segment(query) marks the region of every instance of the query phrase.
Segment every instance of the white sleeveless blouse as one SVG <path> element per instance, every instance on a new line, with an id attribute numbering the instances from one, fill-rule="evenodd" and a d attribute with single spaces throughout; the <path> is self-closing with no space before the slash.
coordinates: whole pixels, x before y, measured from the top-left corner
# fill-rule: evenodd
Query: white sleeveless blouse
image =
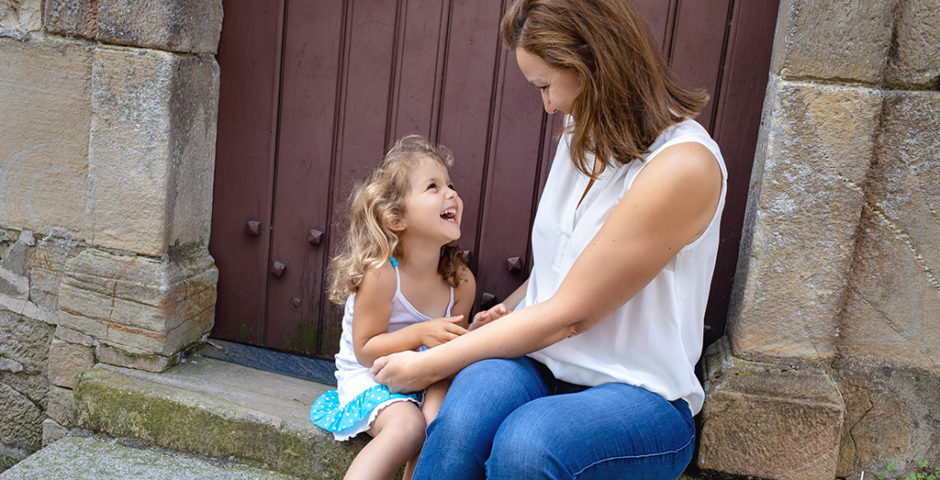
<path id="1" fill-rule="evenodd" d="M 578 201 L 590 179 L 575 169 L 570 158 L 568 133 L 561 137 L 536 215 L 532 235 L 534 264 L 525 298 L 517 308 L 545 301 L 554 294 L 574 262 L 598 231 L 614 207 L 624 195 L 642 169 L 662 150 L 678 143 L 695 142 L 704 146 L 717 158 L 722 174 L 722 189 L 717 210 L 703 234 L 680 251 L 653 280 L 630 300 L 590 330 L 530 354 L 532 358 L 545 364 L 558 379 L 579 385 L 594 386 L 611 382 L 626 383 L 644 388 L 671 401 L 680 398 L 686 400 L 694 415 L 701 410 L 704 393 L 693 369 L 701 354 L 703 339 L 703 319 L 718 248 L 720 219 L 725 200 L 727 171 L 718 147 L 701 125 L 692 120 L 685 120 L 663 132 L 650 148 L 644 160 L 636 159 L 625 165 L 607 167 L 578 206 Z"/>

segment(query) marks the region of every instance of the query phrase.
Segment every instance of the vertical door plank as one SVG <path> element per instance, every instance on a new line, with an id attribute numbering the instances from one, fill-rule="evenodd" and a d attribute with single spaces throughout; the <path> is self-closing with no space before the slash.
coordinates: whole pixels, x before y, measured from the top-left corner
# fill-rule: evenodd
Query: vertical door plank
<path id="1" fill-rule="evenodd" d="M 270 347 L 311 354 L 316 353 L 319 313 L 325 266 L 326 238 L 317 246 L 307 242 L 311 229 L 328 232 L 329 176 L 333 146 L 333 124 L 337 95 L 336 88 L 340 57 L 339 45 L 342 38 L 343 6 L 341 2 L 291 2 L 287 6 L 282 73 L 281 105 L 271 253 L 270 262 L 279 261 L 288 266 L 280 279 L 269 274 L 266 344 Z"/>
<path id="2" fill-rule="evenodd" d="M 485 2 L 469 2 L 457 1 L 451 3 L 449 39 L 438 141 L 453 150 L 456 158 L 451 174 L 465 205 L 462 223 L 462 236 L 460 244 L 476 257 L 479 246 L 474 244 L 477 240 L 480 204 L 486 186 L 483 175 L 488 159 L 488 140 L 494 95 L 496 62 L 501 54 L 498 33 L 498 27 L 502 12 L 501 1 L 489 0 Z"/>
<path id="3" fill-rule="evenodd" d="M 219 269 L 218 300 L 213 335 L 219 338 L 262 345 L 264 334 L 264 307 L 271 205 L 271 195 L 274 172 L 275 139 L 283 9 L 283 2 L 257 2 L 250 0 L 225 0 L 226 17 L 218 57 L 221 68 L 220 97 L 212 227 L 209 247 Z M 250 221 L 260 221 L 259 236 L 249 236 L 245 225 Z"/>
<path id="4" fill-rule="evenodd" d="M 698 88 L 707 91 L 711 98 L 697 119 L 707 130 L 711 131 L 711 124 L 720 72 L 729 15 L 730 0 L 712 0 L 708 2 L 697 0 L 680 0 L 676 12 L 676 22 L 671 45 L 670 61 L 672 69 L 683 86 L 689 88 Z"/>
<path id="5" fill-rule="evenodd" d="M 770 61 L 779 0 L 772 0 L 755 2 L 739 0 L 734 3 L 723 77 L 717 103 L 713 135 L 721 147 L 728 169 L 728 188 L 722 220 L 720 246 L 706 316 L 705 345 L 709 344 L 720 337 L 723 333 L 737 260 L 743 218 L 760 123 L 761 111 L 770 69 Z"/>
<path id="6" fill-rule="evenodd" d="M 446 17 L 448 12 L 446 3 L 439 0 L 406 0 L 399 24 L 399 51 L 391 110 L 389 132 L 385 144 L 390 145 L 405 134 L 420 134 L 432 139 L 436 134 L 441 91 L 441 77 L 446 46 Z"/>
<path id="7" fill-rule="evenodd" d="M 395 57 L 396 31 L 395 19 L 400 17 L 398 13 L 399 3 L 392 0 L 349 0 L 346 16 L 342 76 L 339 81 L 340 89 L 337 95 L 341 100 L 336 118 L 334 162 L 330 191 L 330 224 L 340 227 L 330 230 L 329 244 L 332 253 L 345 234 L 347 205 L 347 199 L 354 184 L 367 176 L 381 160 L 384 154 L 390 101 L 390 85 L 396 80 L 392 78 L 393 66 L 397 61 Z M 323 305 L 319 353 L 329 355 L 336 352 L 341 331 L 342 306 Z"/>
<path id="8" fill-rule="evenodd" d="M 648 21 L 658 42 L 665 52 L 668 52 L 669 42 L 671 39 L 673 27 L 673 14 L 677 0 L 634 0 L 633 3 Z"/>
<path id="9" fill-rule="evenodd" d="M 528 277 L 529 267 L 528 241 L 533 210 L 532 202 L 540 183 L 539 169 L 542 151 L 543 109 L 538 90 L 527 82 L 517 67 L 514 52 L 503 50 L 502 55 L 492 136 L 491 159 L 485 180 L 477 269 L 478 299 L 483 292 L 495 294 L 497 299 L 503 299 Z M 518 272 L 510 272 L 507 268 L 508 257 L 519 257 L 525 265 Z"/>

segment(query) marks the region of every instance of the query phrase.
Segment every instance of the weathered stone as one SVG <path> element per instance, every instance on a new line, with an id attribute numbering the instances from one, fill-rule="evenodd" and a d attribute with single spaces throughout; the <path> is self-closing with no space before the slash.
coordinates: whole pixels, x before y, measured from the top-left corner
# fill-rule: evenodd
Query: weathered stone
<path id="1" fill-rule="evenodd" d="M 42 433 L 41 423 L 46 418 L 40 407 L 29 399 L 6 384 L 0 383 L 0 405 L 4 405 L 0 410 L 0 443 L 18 448 L 34 451 L 41 447 Z"/>
<path id="2" fill-rule="evenodd" d="M 27 277 L 17 275 L 0 266 L 0 295 L 4 295 L 10 297 L 25 300 L 28 298 L 29 290 L 29 282 Z"/>
<path id="3" fill-rule="evenodd" d="M 153 372 L 161 372 L 177 363 L 178 356 L 171 357 L 153 354 L 148 355 L 140 354 L 134 354 L 106 345 L 99 345 L 96 349 L 96 354 L 98 361 L 102 363 Z"/>
<path id="4" fill-rule="evenodd" d="M 143 257 L 115 255 L 89 248 L 71 260 L 66 270 L 59 294 L 60 324 L 95 338 L 100 342 L 134 354 L 172 356 L 186 346 L 199 341 L 212 329 L 218 273 L 209 256 L 202 256 L 175 261 L 162 261 Z"/>
<path id="5" fill-rule="evenodd" d="M 42 423 L 42 446 L 44 447 L 55 442 L 69 434 L 68 429 L 59 424 L 55 421 L 47 417 Z"/>
<path id="6" fill-rule="evenodd" d="M 825 371 L 817 369 L 798 369 L 793 367 L 747 361 L 733 357 L 726 341 L 722 339 L 711 347 L 706 357 L 706 400 L 703 411 L 698 466 L 704 470 L 779 480 L 829 480 L 835 476 L 839 454 L 839 442 L 844 413 L 844 406 L 836 385 Z"/>
<path id="7" fill-rule="evenodd" d="M 97 339 L 62 325 L 56 327 L 54 338 L 75 344 L 76 344 L 88 347 L 93 347 L 97 345 Z"/>
<path id="8" fill-rule="evenodd" d="M 23 371 L 23 365 L 16 361 L 10 358 L 0 357 L 0 372 L 4 372 L 17 373 Z"/>
<path id="9" fill-rule="evenodd" d="M 897 0 L 877 0 L 825 2 L 813 0 L 782 0 L 780 5 L 771 66 L 773 72 L 786 78 L 812 78 L 854 81 L 876 84 L 881 83 L 891 42 L 894 11 Z"/>
<path id="10" fill-rule="evenodd" d="M 937 206 L 940 201 L 940 165 L 936 152 L 940 150 L 940 92 L 887 92 L 885 102 L 884 119 L 865 197 L 865 204 L 848 296 L 842 322 L 840 351 L 843 357 L 923 369 L 940 374 L 940 337 L 933 333 L 940 331 L 940 224 L 937 217 Z"/>
<path id="11" fill-rule="evenodd" d="M 97 14 L 99 27 L 98 39 L 108 42 L 180 52 L 197 53 L 216 53 L 220 38 L 222 21 L 222 0 L 204 0 L 198 1 L 176 0 L 153 1 L 149 0 L 98 0 L 99 5 Z"/>
<path id="12" fill-rule="evenodd" d="M 78 375 L 95 364 L 94 349 L 80 345 L 68 343 L 54 338 L 49 349 L 48 374 L 50 382 L 54 385 L 70 388 L 74 387 Z"/>
<path id="13" fill-rule="evenodd" d="M 4 358 L 16 361 L 22 366 L 25 374 L 35 375 L 44 374 L 47 355 L 54 327 L 45 323 L 11 312 L 0 310 L 0 334 L 0 350 Z"/>
<path id="14" fill-rule="evenodd" d="M 134 438 L 160 447 L 218 457 L 232 456 L 253 463 L 261 462 L 275 469 L 300 478 L 341 478 L 349 463 L 366 441 L 360 436 L 347 442 L 336 442 L 329 433 L 310 426 L 309 405 L 329 386 L 206 358 L 198 358 L 159 374 L 103 365 L 99 365 L 84 374 L 75 390 L 76 424 L 80 427 L 117 437 Z"/>
<path id="15" fill-rule="evenodd" d="M 940 397 L 936 396 L 940 388 L 940 375 L 917 369 L 892 367 L 884 365 L 866 365 L 851 361 L 839 361 L 832 366 L 846 406 L 846 415 L 842 436 L 839 470 L 839 477 L 864 470 L 875 473 L 885 473 L 882 469 L 887 462 L 903 467 L 906 463 L 919 459 L 940 459 Z"/>
<path id="16" fill-rule="evenodd" d="M 30 250 L 28 245 L 22 242 L 15 242 L 11 247 L 7 254 L 3 259 L 2 265 L 3 269 L 14 275 L 20 276 L 24 276 L 28 275 L 30 264 Z"/>
<path id="17" fill-rule="evenodd" d="M 42 37 L 24 42 L 0 38 L 0 115 L 4 120 L 4 127 L 0 132 L 0 171 L 4 172 L 0 192 L 0 225 L 12 225 L 45 233 L 54 225 L 76 232 L 87 232 L 85 223 L 88 165 L 87 150 L 91 110 L 91 97 L 88 80 L 91 74 L 91 47 L 71 41 Z"/>
<path id="18" fill-rule="evenodd" d="M 73 390 L 55 386 L 51 386 L 49 390 L 47 408 L 47 415 L 58 423 L 65 426 L 70 426 L 74 423 L 73 406 Z"/>
<path id="19" fill-rule="evenodd" d="M 41 28 L 42 4 L 42 0 L 0 0 L 0 29 L 6 29 L 24 31 L 36 31 Z"/>
<path id="20" fill-rule="evenodd" d="M 84 37 L 90 39 L 95 37 L 98 31 L 97 18 L 98 0 L 45 0 L 44 22 L 47 30 L 53 32 Z"/>
<path id="21" fill-rule="evenodd" d="M 29 299 L 38 306 L 46 310 L 54 312 L 58 310 L 58 295 L 61 273 L 67 261 L 72 258 L 80 251 L 77 247 L 74 240 L 66 233 L 53 228 L 49 235 L 42 239 L 31 252 L 30 285 Z"/>
<path id="22" fill-rule="evenodd" d="M 774 77 L 769 87 L 742 235 L 742 246 L 729 313 L 728 329 L 737 355 L 794 358 L 815 361 L 831 358 L 835 351 L 835 340 L 863 199 L 863 190 L 871 161 L 878 118 L 881 111 L 882 92 L 869 89 L 784 81 Z"/>
<path id="23" fill-rule="evenodd" d="M 895 27 L 894 44 L 891 50 L 885 74 L 886 83 L 907 88 L 914 87 L 940 87 L 940 8 L 935 0 L 904 0 L 899 2 Z"/>
<path id="24" fill-rule="evenodd" d="M 240 463 L 214 460 L 188 454 L 148 448 L 141 446 L 129 446 L 120 440 L 97 437 L 69 436 L 47 447 L 14 466 L 3 475 L 3 480 L 46 480 L 57 479 L 80 480 L 124 479 L 143 480 L 194 480 L 213 479 L 236 480 L 294 480 L 298 478 L 262 468 L 244 465 Z M 339 478 L 341 475 L 310 477 L 306 478 Z M 311 460 L 319 455 L 311 455 Z"/>
<path id="25" fill-rule="evenodd" d="M 218 65 L 211 56 L 180 55 L 157 51 L 123 48 L 101 47 L 96 50 L 93 74 L 93 107 L 96 113 L 92 121 L 89 150 L 91 197 L 90 209 L 94 233 L 92 244 L 159 257 L 175 245 L 193 250 L 204 249 L 208 242 L 210 222 L 218 91 Z"/>

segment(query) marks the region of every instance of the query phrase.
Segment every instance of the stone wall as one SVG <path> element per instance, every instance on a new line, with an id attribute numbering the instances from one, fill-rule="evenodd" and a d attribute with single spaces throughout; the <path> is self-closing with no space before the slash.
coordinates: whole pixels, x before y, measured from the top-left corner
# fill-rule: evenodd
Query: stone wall
<path id="1" fill-rule="evenodd" d="M 936 0 L 870 0 L 860 1 L 782 0 L 761 130 L 754 167 L 727 337 L 710 349 L 706 361 L 706 399 L 699 466 L 707 470 L 774 479 L 817 479 L 874 477 L 889 462 L 910 468 L 919 459 L 940 463 L 940 285 L 940 215 L 940 136 L 940 3 Z"/>
<path id="2" fill-rule="evenodd" d="M 213 323 L 217 273 L 208 249 L 216 126 L 219 69 L 214 57 L 221 28 L 221 1 L 139 0 L 0 0 L 0 171 L 0 405 L 0 468 L 64 434 L 71 425 L 72 389 L 79 374 L 98 362 L 156 371 L 166 369 L 206 337 Z"/>

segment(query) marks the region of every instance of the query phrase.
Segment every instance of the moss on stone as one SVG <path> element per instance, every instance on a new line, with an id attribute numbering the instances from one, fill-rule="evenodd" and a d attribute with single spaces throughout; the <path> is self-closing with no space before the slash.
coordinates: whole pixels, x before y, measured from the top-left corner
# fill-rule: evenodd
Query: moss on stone
<path id="1" fill-rule="evenodd" d="M 364 442 L 360 440 L 343 443 L 335 442 L 328 434 L 313 429 L 300 431 L 288 425 L 276 425 L 267 420 L 253 417 L 250 411 L 224 400 L 145 381 L 100 368 L 94 368 L 84 373 L 75 389 L 76 421 L 78 425 L 89 430 L 114 436 L 135 438 L 147 443 L 165 448 L 215 457 L 233 456 L 245 462 L 303 478 L 340 478 Z"/>

